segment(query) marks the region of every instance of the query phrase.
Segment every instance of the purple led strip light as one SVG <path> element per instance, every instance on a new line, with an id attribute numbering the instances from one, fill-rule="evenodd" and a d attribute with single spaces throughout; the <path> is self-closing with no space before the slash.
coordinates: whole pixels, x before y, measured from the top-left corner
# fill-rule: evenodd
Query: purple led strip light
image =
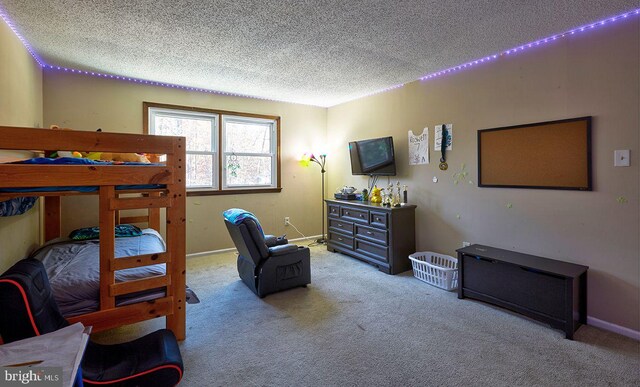
<path id="1" fill-rule="evenodd" d="M 41 68 L 61 71 L 112 79 L 129 81 L 135 83 L 179 89 L 207 93 L 222 95 L 257 99 L 273 101 L 278 101 L 278 100 L 254 96 L 228 92 L 211 90 L 207 89 L 160 82 L 141 79 L 124 76 L 114 75 L 91 71 L 81 70 L 59 66 L 50 65 L 37 55 L 35 51 L 28 42 L 19 32 L 5 11 L 0 6 L 0 16 L 23 44 L 27 50 L 40 66 Z"/>
<path id="2" fill-rule="evenodd" d="M 247 98 L 275 101 L 280 101 L 278 100 L 267 98 L 228 92 L 211 90 L 202 88 L 181 85 L 147 80 L 136 78 L 102 73 L 98 72 L 81 70 L 45 64 L 41 66 L 45 69 L 57 70 L 76 74 L 87 75 L 104 78 L 128 81 L 141 84 L 186 90 L 214 94 Z"/>
<path id="3" fill-rule="evenodd" d="M 611 17 L 558 34 L 532 42 L 491 55 L 471 61 L 439 71 L 425 75 L 418 79 L 422 81 L 435 78 L 447 74 L 462 70 L 476 65 L 494 60 L 507 55 L 515 54 L 529 48 L 535 47 L 549 43 L 565 37 L 606 25 L 616 21 L 639 15 L 640 9 L 636 9 L 631 11 Z M 407 83 L 403 83 L 358 96 L 352 99 L 346 99 L 334 104 L 334 106 L 352 100 L 382 93 L 402 87 Z"/>
<path id="4" fill-rule="evenodd" d="M 14 33 L 23 44 L 27 50 L 36 61 L 41 67 L 45 67 L 46 63 L 35 53 L 35 51 L 28 42 L 18 31 L 1 6 L 0 8 L 0 17 L 4 20 L 7 25 Z"/>
<path id="5" fill-rule="evenodd" d="M 554 35 L 515 47 L 502 52 L 474 60 L 436 72 L 428 74 L 419 78 L 421 81 L 438 77 L 447 74 L 458 71 L 483 63 L 495 60 L 501 57 L 518 53 L 526 49 L 539 46 L 579 33 L 609 24 L 616 21 L 626 19 L 640 14 L 640 9 L 636 9 L 631 11 L 615 16 L 604 19 L 590 24 L 575 28 L 559 34 Z"/>
<path id="6" fill-rule="evenodd" d="M 419 80 L 423 81 L 468 68 L 480 64 L 492 61 L 504 56 L 515 54 L 529 48 L 536 47 L 582 32 L 604 26 L 605 25 L 634 16 L 640 15 L 640 9 L 636 9 L 631 11 L 601 20 L 590 24 L 575 28 L 559 34 L 554 35 L 515 47 L 504 51 L 471 61 L 420 77 Z M 282 101 L 273 99 L 220 91 L 147 80 L 122 76 L 114 75 L 50 65 L 46 64 L 35 52 L 31 46 L 18 31 L 2 8 L 0 6 L 0 16 L 16 35 L 39 65 L 43 68 L 99 77 L 133 82 L 143 84 L 207 93 L 238 97 L 249 98 L 273 101 Z M 360 96 L 359 98 L 378 94 L 402 87 L 406 84 L 402 83 L 366 94 Z"/>
<path id="7" fill-rule="evenodd" d="M 381 89 L 368 93 L 359 95 L 355 97 L 347 97 L 334 103 L 331 105 L 324 106 L 329 107 L 338 105 L 347 102 L 362 98 L 379 94 L 396 89 L 400 88 L 406 85 L 406 83 L 400 83 L 402 84 L 398 84 Z"/>

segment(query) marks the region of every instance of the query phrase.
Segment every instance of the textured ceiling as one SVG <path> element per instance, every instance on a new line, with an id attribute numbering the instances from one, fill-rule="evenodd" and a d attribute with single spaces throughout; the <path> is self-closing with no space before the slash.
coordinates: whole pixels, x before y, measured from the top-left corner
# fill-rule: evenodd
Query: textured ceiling
<path id="1" fill-rule="evenodd" d="M 0 0 L 0 5 L 17 30 L 47 64 L 119 75 L 263 98 L 323 106 L 331 106 L 399 84 L 415 80 L 427 74 L 639 7 L 639 0 L 486 0 L 467 1 L 421 0 L 394 1 L 386 0 L 277 0 L 273 1 L 245 0 L 225 1 L 195 0 Z"/>

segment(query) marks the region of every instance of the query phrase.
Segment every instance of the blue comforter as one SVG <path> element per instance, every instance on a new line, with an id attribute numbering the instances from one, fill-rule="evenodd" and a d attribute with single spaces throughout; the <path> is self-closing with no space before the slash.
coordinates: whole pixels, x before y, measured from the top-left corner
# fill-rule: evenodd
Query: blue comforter
<path id="1" fill-rule="evenodd" d="M 13 164 L 36 164 L 40 165 L 44 164 L 49 165 L 158 165 L 156 164 L 145 163 L 139 162 L 115 162 L 109 161 L 93 160 L 85 158 L 64 157 L 58 158 L 44 158 L 34 158 L 13 162 Z"/>

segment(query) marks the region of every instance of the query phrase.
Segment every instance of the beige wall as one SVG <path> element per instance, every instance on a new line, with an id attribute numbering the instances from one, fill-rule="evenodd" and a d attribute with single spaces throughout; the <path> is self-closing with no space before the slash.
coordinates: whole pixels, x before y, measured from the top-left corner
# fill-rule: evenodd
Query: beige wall
<path id="1" fill-rule="evenodd" d="M 245 208 L 256 214 L 267 232 L 275 234 L 288 234 L 289 238 L 301 237 L 290 227 L 284 227 L 283 218 L 289 215 L 293 224 L 306 235 L 318 235 L 321 231 L 320 169 L 312 167 L 303 168 L 296 162 L 303 151 L 323 142 L 326 136 L 326 109 L 301 105 L 183 91 L 161 87 L 157 87 L 58 72 L 44 72 L 44 122 L 46 126 L 56 124 L 78 130 L 94 130 L 98 128 L 111 132 L 142 133 L 142 102 L 146 101 L 281 116 L 281 159 L 282 193 L 188 197 L 187 202 L 187 253 L 194 253 L 233 247 L 222 219 L 221 211 L 233 207 Z M 76 198 L 66 198 L 63 204 L 63 231 L 67 232 L 74 228 L 96 224 L 97 206 L 95 198 Z"/>
<path id="2" fill-rule="evenodd" d="M 640 28 L 636 20 L 561 41 L 456 74 L 425 82 L 414 82 L 396 90 L 330 108 L 328 114 L 328 137 L 331 144 L 329 188 L 347 184 L 366 188 L 366 178 L 350 175 L 347 141 L 393 134 L 399 165 L 398 176 L 392 179 L 408 184 L 410 202 L 417 204 L 417 249 L 435 251 L 453 255 L 463 240 L 589 265 L 588 316 L 635 330 L 640 328 L 639 186 Z M 477 184 L 476 131 L 480 129 L 584 116 L 593 115 L 593 193 L 551 190 L 480 188 Z M 425 126 L 430 128 L 430 145 L 432 149 L 434 124 L 453 123 L 453 150 L 448 153 L 449 171 L 438 170 L 439 152 L 431 152 L 431 165 L 408 166 L 407 130 L 419 134 Z M 631 149 L 632 167 L 613 167 L 614 149 Z M 455 185 L 453 174 L 461 171 L 463 163 L 469 174 L 467 180 Z M 617 197 L 626 197 L 627 203 L 618 203 Z M 434 176 L 438 177 L 439 183 L 431 182 Z"/>
<path id="3" fill-rule="evenodd" d="M 54 72 L 44 74 L 44 121 L 41 117 L 40 70 L 5 25 L 0 24 L 0 124 L 14 125 L 57 124 L 80 129 L 140 133 L 142 122 L 142 101 L 188 105 L 282 116 L 282 194 L 193 197 L 188 199 L 188 252 L 193 253 L 232 246 L 219 214 L 228 207 L 244 207 L 256 213 L 270 232 L 297 237 L 294 231 L 281 225 L 285 215 L 305 234 L 320 233 L 319 172 L 315 164 L 305 170 L 295 162 L 299 152 L 320 145 L 329 149 L 327 196 L 337 187 L 347 184 L 364 188 L 367 179 L 350 175 L 346 141 L 393 134 L 399 166 L 397 179 L 409 185 L 410 202 L 417 204 L 417 250 L 432 250 L 452 254 L 462 241 L 486 244 L 589 265 L 589 316 L 636 330 L 640 329 L 639 303 L 640 251 L 638 150 L 639 142 L 640 28 L 636 20 L 578 36 L 467 71 L 426 82 L 415 82 L 390 92 L 326 109 L 274 102 L 204 94 Z M 476 129 L 593 115 L 593 192 L 480 188 L 476 184 Z M 407 166 L 407 130 L 417 133 L 428 125 L 433 145 L 433 125 L 444 122 L 454 123 L 454 149 L 449 154 L 450 170 L 438 171 L 436 162 L 426 166 Z M 37 222 L 26 217 L 0 219 L 0 265 L 5 265 L 37 239 Z M 65 218 L 66 230 L 95 223 L 94 199 L 74 198 L 64 206 L 75 210 Z M 632 167 L 613 168 L 613 149 L 631 149 Z M 464 164 L 472 183 L 454 184 L 452 176 Z M 620 196 L 627 198 L 626 204 L 615 201 Z M 439 152 L 432 152 L 432 160 L 439 158 Z"/>
<path id="4" fill-rule="evenodd" d="M 4 22 L 0 20 L 0 126 L 39 126 L 42 122 L 42 70 L 15 35 Z M 0 273 L 4 271 L 15 262 L 23 257 L 39 241 L 39 226 L 38 205 L 33 209 L 22 215 L 0 218 Z M 7 156 L 8 151 L 2 155 Z"/>

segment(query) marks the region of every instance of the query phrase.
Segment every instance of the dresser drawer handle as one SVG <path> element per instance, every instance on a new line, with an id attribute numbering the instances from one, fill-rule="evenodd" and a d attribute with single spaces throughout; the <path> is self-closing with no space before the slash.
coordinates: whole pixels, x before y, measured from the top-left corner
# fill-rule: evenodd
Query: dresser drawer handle
<path id="1" fill-rule="evenodd" d="M 369 235 L 373 235 L 373 233 L 369 231 L 365 232 Z"/>
<path id="2" fill-rule="evenodd" d="M 338 223 L 338 227 L 343 227 L 343 224 Z"/>
<path id="3" fill-rule="evenodd" d="M 381 220 L 382 219 L 377 217 L 376 220 L 376 221 L 380 222 Z"/>
<path id="4" fill-rule="evenodd" d="M 358 216 L 361 218 L 365 217 L 361 214 Z"/>
<path id="5" fill-rule="evenodd" d="M 343 239 L 339 237 L 338 238 L 339 241 L 343 241 Z"/>
<path id="6" fill-rule="evenodd" d="M 349 212 L 347 211 L 345 211 L 345 215 L 349 215 Z"/>

